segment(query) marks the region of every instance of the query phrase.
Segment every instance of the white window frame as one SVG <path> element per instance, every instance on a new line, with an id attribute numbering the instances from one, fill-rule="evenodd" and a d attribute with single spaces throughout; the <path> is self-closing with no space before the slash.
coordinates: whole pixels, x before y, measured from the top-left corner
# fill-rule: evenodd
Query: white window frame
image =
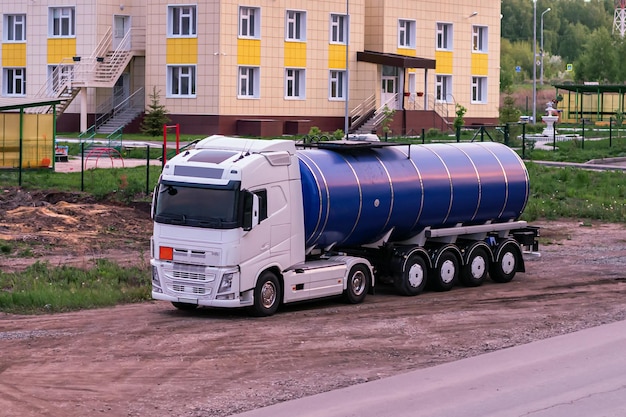
<path id="1" fill-rule="evenodd" d="M 472 52 L 484 53 L 488 52 L 488 27 L 484 26 L 474 25 L 472 28 Z"/>
<path id="2" fill-rule="evenodd" d="M 48 17 L 48 35 L 52 38 L 62 38 L 75 37 L 75 28 L 76 24 L 75 13 L 75 7 L 71 6 L 67 6 L 63 7 L 50 7 Z"/>
<path id="3" fill-rule="evenodd" d="M 3 42 L 13 42 L 17 43 L 26 41 L 26 14 L 5 14 L 3 17 L 3 25 L 6 30 L 3 30 Z"/>
<path id="4" fill-rule="evenodd" d="M 483 104 L 487 102 L 487 77 L 472 76 L 471 89 L 471 103 L 479 104 Z"/>
<path id="5" fill-rule="evenodd" d="M 349 25 L 348 16 L 344 14 L 334 14 L 334 13 L 330 15 L 330 32 L 329 36 L 331 44 L 347 44 Z"/>
<path id="6" fill-rule="evenodd" d="M 185 38 L 197 36 L 197 9 L 196 5 L 174 5 L 168 6 L 167 27 L 167 37 L 181 37 Z"/>
<path id="7" fill-rule="evenodd" d="M 2 73 L 3 77 L 2 95 L 9 97 L 22 97 L 26 96 L 26 67 L 8 67 L 3 69 Z"/>
<path id="8" fill-rule="evenodd" d="M 416 49 L 416 24 L 415 20 L 399 19 L 398 22 L 398 47 L 403 48 Z"/>
<path id="9" fill-rule="evenodd" d="M 197 72 L 196 65 L 167 65 L 166 97 L 171 98 L 196 98 L 197 79 Z"/>
<path id="10" fill-rule="evenodd" d="M 239 23 L 238 36 L 241 38 L 247 38 L 258 39 L 261 35 L 261 9 L 257 7 L 253 7 L 239 6 Z"/>
<path id="11" fill-rule="evenodd" d="M 453 49 L 453 26 L 451 23 L 441 22 L 436 22 L 436 49 L 449 51 Z"/>
<path id="12" fill-rule="evenodd" d="M 74 66 L 70 65 L 62 64 L 64 65 L 48 65 L 47 71 L 48 77 L 53 82 L 49 86 L 48 94 L 55 96 L 58 95 L 59 91 L 66 81 L 70 80 L 73 74 Z"/>
<path id="13" fill-rule="evenodd" d="M 446 103 L 450 100 L 447 99 L 453 97 L 452 90 L 452 75 L 442 74 L 436 74 L 435 94 L 436 100 L 439 102 Z"/>
<path id="14" fill-rule="evenodd" d="M 285 99 L 305 99 L 306 75 L 305 69 L 299 68 L 285 68 Z"/>
<path id="15" fill-rule="evenodd" d="M 347 75 L 345 70 L 329 70 L 329 100 L 334 101 L 345 101 L 347 93 L 346 89 L 347 87 L 346 79 L 346 75 Z"/>
<path id="16" fill-rule="evenodd" d="M 237 98 L 256 99 L 260 97 L 260 68 L 252 66 L 239 66 L 238 69 Z"/>
<path id="17" fill-rule="evenodd" d="M 303 42 L 306 41 L 307 15 L 305 11 L 295 10 L 286 10 L 285 17 L 285 40 L 290 41 L 299 41 Z"/>

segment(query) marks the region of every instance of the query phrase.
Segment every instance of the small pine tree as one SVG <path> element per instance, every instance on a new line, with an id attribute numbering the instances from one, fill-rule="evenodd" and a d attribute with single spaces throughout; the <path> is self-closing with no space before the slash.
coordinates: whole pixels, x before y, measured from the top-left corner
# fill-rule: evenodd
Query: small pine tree
<path id="1" fill-rule="evenodd" d="M 159 99 L 159 92 L 154 85 L 153 90 L 149 97 L 151 102 L 148 107 L 140 128 L 142 133 L 149 136 L 159 136 L 162 134 L 164 125 L 171 121 L 167 115 L 167 110 L 164 105 L 160 104 Z"/>

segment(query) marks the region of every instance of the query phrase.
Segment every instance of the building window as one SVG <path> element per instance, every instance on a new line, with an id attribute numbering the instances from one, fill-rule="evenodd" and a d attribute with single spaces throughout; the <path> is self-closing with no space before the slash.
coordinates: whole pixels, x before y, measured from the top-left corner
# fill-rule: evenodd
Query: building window
<path id="1" fill-rule="evenodd" d="M 471 101 L 474 103 L 486 103 L 487 99 L 487 77 L 472 77 L 472 94 Z"/>
<path id="2" fill-rule="evenodd" d="M 68 82 L 71 80 L 73 69 L 73 65 L 49 65 L 48 68 L 48 79 L 53 81 L 47 84 L 48 90 L 48 94 L 54 96 L 58 96 L 60 92 L 65 86 L 69 86 Z"/>
<path id="3" fill-rule="evenodd" d="M 448 102 L 452 97 L 452 76 L 448 75 L 436 75 L 436 100 L 442 102 Z"/>
<path id="4" fill-rule="evenodd" d="M 416 22 L 408 20 L 399 20 L 398 29 L 398 46 L 402 48 L 416 48 Z"/>
<path id="5" fill-rule="evenodd" d="M 238 90 L 238 97 L 257 98 L 260 96 L 260 91 L 259 86 L 260 76 L 259 78 L 260 69 L 257 67 L 239 67 Z"/>
<path id="6" fill-rule="evenodd" d="M 306 12 L 300 11 L 286 10 L 285 35 L 285 39 L 291 41 L 306 41 Z"/>
<path id="7" fill-rule="evenodd" d="M 442 50 L 452 50 L 453 40 L 453 29 L 452 24 L 437 22 L 437 31 L 436 48 Z"/>
<path id="8" fill-rule="evenodd" d="M 260 8 L 243 7 L 239 7 L 239 37 L 256 38 L 260 38 Z"/>
<path id="9" fill-rule="evenodd" d="M 305 98 L 305 69 L 295 69 L 287 68 L 285 71 L 285 98 L 290 99 L 301 99 Z"/>
<path id="10" fill-rule="evenodd" d="M 195 97 L 196 93 L 196 66 L 167 66 L 167 97 Z"/>
<path id="11" fill-rule="evenodd" d="M 4 35 L 3 40 L 9 42 L 22 42 L 26 41 L 26 15 L 22 14 L 15 14 L 13 15 L 9 14 L 4 16 L 3 23 L 5 28 L 7 28 L 3 31 Z"/>
<path id="12" fill-rule="evenodd" d="M 488 28 L 484 26 L 473 26 L 472 37 L 472 47 L 473 51 L 478 52 L 487 52 Z"/>
<path id="13" fill-rule="evenodd" d="M 346 94 L 346 81 L 345 83 L 346 71 L 331 70 L 329 78 L 329 99 L 334 100 L 345 100 Z"/>
<path id="14" fill-rule="evenodd" d="M 347 44 L 348 27 L 346 15 L 331 14 L 330 21 L 330 39 L 331 43 Z"/>
<path id="15" fill-rule="evenodd" d="M 197 32 L 196 6 L 192 5 L 188 5 L 180 6 L 168 6 L 168 36 L 177 37 L 183 37 L 196 36 Z"/>
<path id="16" fill-rule="evenodd" d="M 3 86 L 3 96 L 26 96 L 26 68 L 5 68 L 3 71 L 3 77 L 4 81 Z"/>
<path id="17" fill-rule="evenodd" d="M 74 7 L 53 7 L 49 9 L 49 33 L 50 37 L 71 37 L 75 36 L 75 11 Z"/>

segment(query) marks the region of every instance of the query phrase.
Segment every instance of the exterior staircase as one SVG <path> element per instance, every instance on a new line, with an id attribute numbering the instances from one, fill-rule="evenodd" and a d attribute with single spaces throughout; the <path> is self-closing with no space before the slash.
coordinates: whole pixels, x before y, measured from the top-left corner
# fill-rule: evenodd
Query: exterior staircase
<path id="1" fill-rule="evenodd" d="M 59 63 L 35 97 L 62 99 L 62 101 L 54 107 L 58 116 L 62 114 L 78 94 L 81 88 L 87 87 L 112 89 L 134 56 L 145 56 L 145 29 L 135 28 L 130 28 L 116 48 L 112 51 L 112 28 L 110 27 L 90 56 L 84 58 L 66 59 Z M 113 131 L 128 123 L 144 111 L 144 105 L 143 88 L 141 88 L 141 101 L 135 96 L 136 92 L 132 96 L 125 100 L 123 108 L 111 107 L 104 112 L 100 113 L 109 115 L 113 120 L 100 120 L 99 126 L 106 131 Z M 54 110 L 52 106 L 44 106 L 29 109 L 30 111 L 40 113 L 50 113 Z"/>

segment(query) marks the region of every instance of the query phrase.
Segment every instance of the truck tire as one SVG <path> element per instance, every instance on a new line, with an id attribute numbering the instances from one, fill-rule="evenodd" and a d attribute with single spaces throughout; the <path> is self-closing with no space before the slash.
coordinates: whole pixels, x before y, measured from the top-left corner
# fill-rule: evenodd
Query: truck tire
<path id="1" fill-rule="evenodd" d="M 400 294 L 408 296 L 414 296 L 420 294 L 424 289 L 427 283 L 428 271 L 426 263 L 422 257 L 416 254 L 411 254 L 402 265 L 402 270 L 395 275 L 394 282 L 395 288 Z"/>
<path id="2" fill-rule="evenodd" d="M 495 254 L 495 262 L 491 265 L 490 272 L 490 276 L 493 281 L 499 283 L 506 283 L 511 281 L 514 277 L 517 271 L 519 260 L 518 256 L 520 255 L 519 247 L 515 241 L 511 240 L 506 240 L 497 247 Z"/>
<path id="3" fill-rule="evenodd" d="M 344 298 L 348 303 L 357 304 L 363 302 L 368 292 L 371 281 L 371 276 L 369 268 L 363 264 L 355 264 L 350 270 L 347 278 L 346 289 L 344 292 Z"/>
<path id="4" fill-rule="evenodd" d="M 490 259 L 489 252 L 484 247 L 478 246 L 474 246 L 469 249 L 470 253 L 467 259 L 467 263 L 462 267 L 460 275 L 460 280 L 462 284 L 468 287 L 476 287 L 482 285 L 488 274 L 490 263 Z"/>
<path id="5" fill-rule="evenodd" d="M 277 310 L 281 301 L 281 286 L 277 276 L 272 271 L 264 271 L 258 279 L 254 292 L 254 300 L 253 305 L 250 309 L 250 313 L 255 316 L 259 317 L 272 316 Z"/>
<path id="6" fill-rule="evenodd" d="M 444 250 L 439 256 L 435 263 L 435 267 L 432 274 L 429 277 L 429 281 L 434 289 L 438 291 L 448 291 L 452 289 L 458 280 L 459 272 L 459 260 L 451 250 Z"/>
<path id="7" fill-rule="evenodd" d="M 172 302 L 172 305 L 177 309 L 183 311 L 190 311 L 194 310 L 199 306 L 196 304 L 185 303 L 177 302 Z"/>

